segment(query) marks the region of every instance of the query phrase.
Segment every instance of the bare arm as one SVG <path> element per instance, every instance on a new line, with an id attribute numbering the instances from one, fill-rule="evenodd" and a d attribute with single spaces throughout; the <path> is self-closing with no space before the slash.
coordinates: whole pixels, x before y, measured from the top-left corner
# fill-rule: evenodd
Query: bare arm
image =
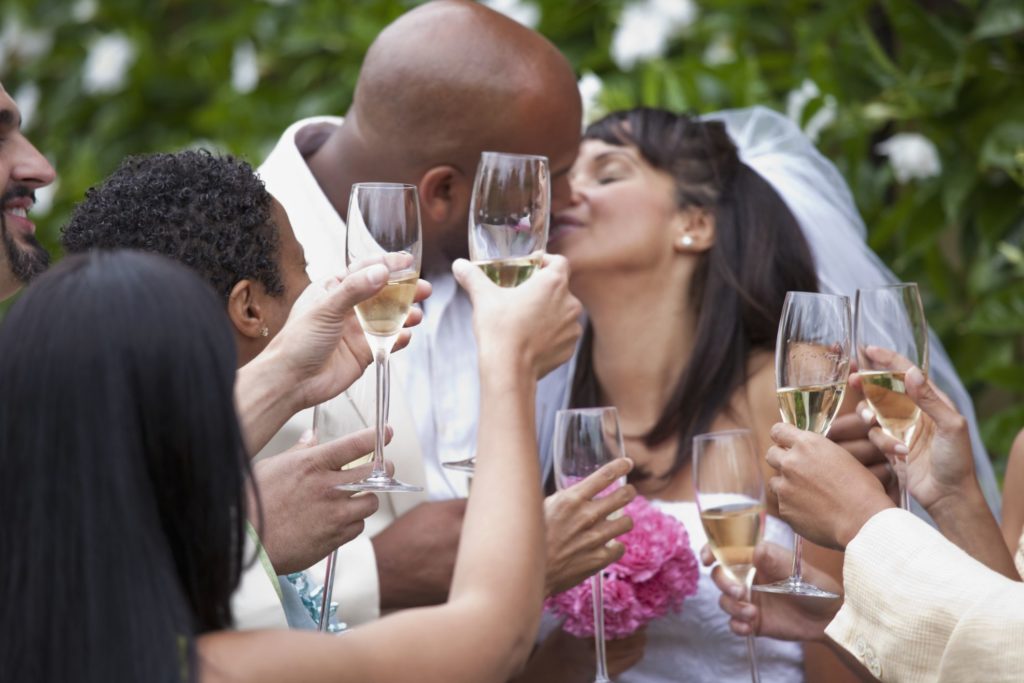
<path id="1" fill-rule="evenodd" d="M 500 290 L 469 264 L 461 261 L 455 273 L 475 303 L 474 323 L 479 341 L 481 377 L 481 411 L 477 465 L 448 604 L 404 611 L 359 628 L 341 638 L 308 633 L 216 633 L 200 639 L 203 682 L 238 681 L 347 681 L 372 683 L 414 679 L 423 683 L 496 683 L 507 680 L 520 667 L 530 651 L 540 615 L 544 586 L 544 534 L 538 460 L 534 435 L 534 395 L 537 376 L 551 364 L 568 358 L 579 332 L 579 303 L 568 292 L 568 269 L 564 259 L 549 256 L 546 266 L 516 290 Z"/>
<path id="2" fill-rule="evenodd" d="M 1001 528 L 1006 544 L 1012 555 L 1017 552 L 1024 527 L 1024 429 L 1016 437 L 1011 448 L 1004 480 L 1002 517 Z"/>

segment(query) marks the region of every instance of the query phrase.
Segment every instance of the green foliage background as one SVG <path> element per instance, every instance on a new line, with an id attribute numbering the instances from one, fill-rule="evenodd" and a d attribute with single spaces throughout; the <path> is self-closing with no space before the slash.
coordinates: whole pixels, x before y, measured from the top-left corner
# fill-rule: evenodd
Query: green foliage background
<path id="1" fill-rule="evenodd" d="M 831 94 L 837 102 L 837 119 L 820 134 L 819 145 L 838 165 L 852 187 L 875 248 L 902 279 L 922 283 L 929 319 L 944 341 L 976 401 L 987 445 L 999 463 L 1024 418 L 1024 5 L 1018 0 L 846 0 L 842 2 L 702 0 L 696 22 L 672 40 L 664 56 L 623 73 L 609 56 L 609 45 L 626 1 L 540 0 L 540 30 L 562 49 L 581 73 L 589 70 L 605 80 L 600 103 L 607 110 L 642 103 L 700 112 L 759 103 L 784 111 L 787 94 L 810 77 L 823 92 L 802 113 L 806 122 Z M 125 154 L 169 150 L 201 144 L 242 155 L 258 164 L 285 126 L 303 115 L 343 113 L 349 103 L 362 55 L 379 29 L 417 2 L 394 0 L 339 2 L 335 0 L 98 0 L 93 17 L 78 21 L 73 0 L 6 0 L 0 17 L 16 41 L 28 31 L 42 31 L 53 43 L 38 56 L 6 54 L 0 77 L 11 94 L 29 82 L 37 84 L 42 98 L 26 132 L 53 161 L 62 179 L 52 210 L 37 219 L 43 241 L 55 251 L 58 231 L 74 202 L 115 167 Z M 93 39 L 116 30 L 133 40 L 137 54 L 124 87 L 113 93 L 91 96 L 82 89 L 82 66 Z M 896 132 L 920 132 L 937 144 L 943 168 L 941 176 L 899 184 L 874 146 Z M 232 53 L 242 41 L 250 41 L 259 55 L 259 86 L 242 95 L 231 86 Z M 732 49 L 732 60 L 708 63 L 704 53 L 712 43 Z"/>

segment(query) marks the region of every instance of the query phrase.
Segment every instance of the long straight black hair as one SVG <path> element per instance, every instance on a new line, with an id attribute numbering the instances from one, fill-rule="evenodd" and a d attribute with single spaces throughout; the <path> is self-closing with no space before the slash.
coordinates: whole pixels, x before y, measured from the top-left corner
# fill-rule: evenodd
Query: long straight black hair
<path id="1" fill-rule="evenodd" d="M 701 207 L 714 214 L 715 244 L 699 258 L 688 294 L 697 315 L 693 355 L 682 375 L 674 380 L 674 389 L 658 421 L 644 437 L 647 446 L 655 446 L 675 437 L 679 441 L 672 473 L 688 463 L 693 435 L 707 431 L 716 416 L 727 409 L 733 393 L 748 380 L 748 359 L 754 349 L 773 350 L 786 291 L 818 291 L 812 255 L 795 217 L 772 186 L 739 158 L 738 151 L 721 122 L 699 120 L 660 109 L 638 108 L 611 114 L 589 126 L 583 137 L 619 146 L 634 146 L 646 162 L 675 179 L 678 207 Z M 600 404 L 601 390 L 592 365 L 593 329 L 586 329 L 573 378 L 571 405 L 578 408 Z"/>
<path id="2" fill-rule="evenodd" d="M 39 683 L 139 681 L 177 683 L 196 678 L 195 634 L 232 626 L 229 598 L 240 580 L 245 516 L 245 486 L 249 466 L 233 405 L 236 351 L 222 302 L 212 289 L 186 268 L 156 255 L 118 251 L 69 257 L 30 286 L 8 314 L 0 331 L 0 617 L 0 666 L 4 680 Z"/>

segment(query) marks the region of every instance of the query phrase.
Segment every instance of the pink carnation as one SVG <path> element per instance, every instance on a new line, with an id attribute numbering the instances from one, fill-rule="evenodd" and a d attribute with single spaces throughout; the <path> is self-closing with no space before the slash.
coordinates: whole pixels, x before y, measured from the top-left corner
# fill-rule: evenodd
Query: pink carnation
<path id="1" fill-rule="evenodd" d="M 633 520 L 633 529 L 618 539 L 627 547 L 624 556 L 604 570 L 604 605 L 606 637 L 610 639 L 622 638 L 630 635 L 651 621 L 673 611 L 681 611 L 683 600 L 696 592 L 699 575 L 697 560 L 690 547 L 688 535 L 682 523 L 658 510 L 642 497 L 637 497 L 624 510 Z M 591 581 L 586 581 L 545 601 L 545 609 L 564 619 L 563 629 L 576 637 L 592 637 L 594 633 Z"/>

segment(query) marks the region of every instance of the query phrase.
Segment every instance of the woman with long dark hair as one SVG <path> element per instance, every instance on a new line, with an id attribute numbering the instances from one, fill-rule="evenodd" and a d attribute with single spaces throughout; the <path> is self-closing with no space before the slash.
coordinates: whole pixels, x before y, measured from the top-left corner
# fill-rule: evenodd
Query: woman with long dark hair
<path id="1" fill-rule="evenodd" d="M 584 304 L 589 320 L 574 367 L 569 402 L 574 407 L 613 405 L 618 408 L 628 455 L 636 462 L 633 478 L 639 492 L 685 523 L 696 552 L 705 543 L 693 489 L 691 443 L 696 434 L 732 428 L 751 429 L 760 454 L 769 448 L 768 430 L 779 420 L 772 353 L 786 291 L 818 291 L 814 263 L 798 223 L 771 185 L 742 161 L 723 124 L 654 109 L 641 108 L 611 114 L 588 128 L 571 174 L 572 206 L 556 216 L 550 249 L 567 257 L 572 269 L 571 288 Z M 688 600 L 681 615 L 667 617 L 648 625 L 642 661 L 616 678 L 621 683 L 690 680 L 747 681 L 749 673 L 744 642 L 729 633 L 727 616 L 718 608 L 719 593 L 704 570 L 696 596 Z M 805 658 L 799 644 L 758 642 L 762 681 L 803 681 Z M 770 516 L 765 537 L 783 545 L 792 542 L 791 530 L 779 520 Z"/>
<path id="2" fill-rule="evenodd" d="M 530 282 L 513 291 L 499 289 L 468 263 L 458 261 L 455 274 L 473 299 L 481 365 L 480 456 L 447 605 L 399 613 L 340 637 L 300 632 L 233 632 L 229 599 L 242 569 L 248 461 L 233 404 L 236 353 L 222 300 L 190 270 L 156 255 L 113 251 L 70 257 L 31 286 L 10 311 L 0 331 L 0 605 L 0 656 L 4 680 L 60 683 L 223 681 L 503 681 L 523 663 L 533 642 L 543 591 L 543 523 L 533 422 L 535 378 L 568 357 L 579 333 L 579 304 L 568 292 L 565 260 L 552 256 Z"/>

